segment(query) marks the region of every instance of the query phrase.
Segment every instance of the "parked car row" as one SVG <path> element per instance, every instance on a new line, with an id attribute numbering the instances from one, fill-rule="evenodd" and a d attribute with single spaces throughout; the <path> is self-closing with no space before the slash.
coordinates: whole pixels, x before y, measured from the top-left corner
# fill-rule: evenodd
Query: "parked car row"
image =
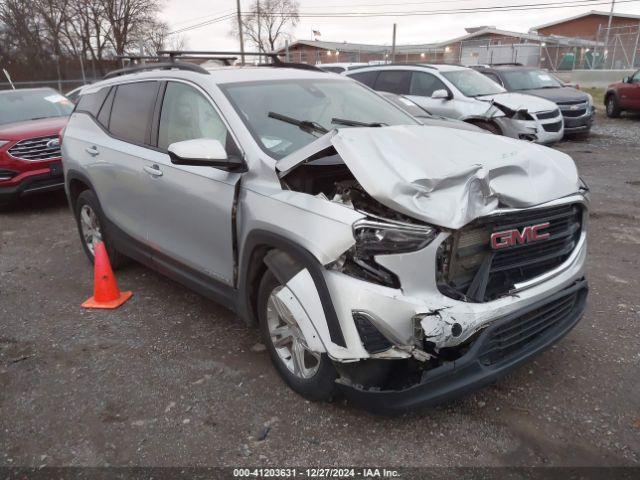
<path id="1" fill-rule="evenodd" d="M 543 71 L 515 66 L 473 69 L 454 65 L 386 65 L 371 67 L 363 67 L 342 73 L 378 91 L 385 91 L 406 96 L 419 105 L 436 114 L 474 124 L 493 133 L 544 144 L 551 144 L 561 140 L 566 133 L 584 133 L 589 132 L 595 111 L 592 99 L 589 95 L 561 84 L 553 77 Z"/>

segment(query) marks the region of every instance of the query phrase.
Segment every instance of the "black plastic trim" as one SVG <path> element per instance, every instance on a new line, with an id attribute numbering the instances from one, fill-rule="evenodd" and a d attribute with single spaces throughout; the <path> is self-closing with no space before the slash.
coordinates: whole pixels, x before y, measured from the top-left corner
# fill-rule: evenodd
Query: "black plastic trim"
<path id="1" fill-rule="evenodd" d="M 21 182 L 19 184 L 8 187 L 0 187 L 0 202 L 10 202 L 16 200 L 20 197 L 32 194 L 41 193 L 62 189 L 64 185 L 64 177 L 61 175 L 57 175 L 53 176 L 47 173 L 27 177 Z M 34 186 L 34 185 L 48 180 L 51 181 L 39 186 Z"/>
<path id="2" fill-rule="evenodd" d="M 399 414 L 405 411 L 431 407 L 444 403 L 491 384 L 561 339 L 579 322 L 585 310 L 588 290 L 587 280 L 580 280 L 571 286 L 533 304 L 499 319 L 484 330 L 474 342 L 467 353 L 460 358 L 424 373 L 421 382 L 403 390 L 366 390 L 360 386 L 338 383 L 339 387 L 349 399 L 364 409 L 374 413 L 389 414 Z M 549 329 L 540 337 L 524 346 L 515 354 L 491 365 L 482 365 L 480 358 L 484 346 L 491 338 L 493 331 L 516 318 L 565 296 L 578 293 L 578 297 L 574 309 L 553 328 Z"/>
<path id="3" fill-rule="evenodd" d="M 252 253 L 261 246 L 268 246 L 285 252 L 302 265 L 309 270 L 318 292 L 322 305 L 332 342 L 339 346 L 346 347 L 346 343 L 342 331 L 323 273 L 324 268 L 310 252 L 294 242 L 282 236 L 263 230 L 255 230 L 249 233 L 243 248 L 239 291 L 241 292 L 241 300 L 243 304 L 245 318 L 250 319 L 256 316 L 251 308 L 250 289 L 248 283 L 248 275 Z"/>

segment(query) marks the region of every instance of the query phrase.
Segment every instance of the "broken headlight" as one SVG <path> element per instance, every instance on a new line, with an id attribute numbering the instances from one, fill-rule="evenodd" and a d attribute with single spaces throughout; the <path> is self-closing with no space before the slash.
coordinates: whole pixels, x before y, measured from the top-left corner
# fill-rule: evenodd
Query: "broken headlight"
<path id="1" fill-rule="evenodd" d="M 428 226 L 414 225 L 402 223 L 390 223 L 368 220 L 360 220 L 353 224 L 353 231 L 356 242 L 356 256 L 361 257 L 372 257 L 376 255 L 385 254 L 405 253 L 419 250 L 425 247 L 434 240 L 438 232 L 435 228 Z"/>

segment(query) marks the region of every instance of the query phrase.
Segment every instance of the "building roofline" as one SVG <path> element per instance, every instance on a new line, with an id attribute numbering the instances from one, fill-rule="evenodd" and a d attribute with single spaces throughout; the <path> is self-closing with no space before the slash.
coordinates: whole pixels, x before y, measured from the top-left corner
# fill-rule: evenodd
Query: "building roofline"
<path id="1" fill-rule="evenodd" d="M 591 10 L 591 11 L 570 17 L 558 20 L 544 24 L 536 26 L 531 28 L 530 31 L 534 31 L 567 22 L 575 20 L 593 15 L 604 16 L 608 17 L 610 12 L 605 12 L 601 11 Z M 624 13 L 614 13 L 613 17 L 625 18 L 632 19 L 636 19 L 640 20 L 640 15 Z"/>

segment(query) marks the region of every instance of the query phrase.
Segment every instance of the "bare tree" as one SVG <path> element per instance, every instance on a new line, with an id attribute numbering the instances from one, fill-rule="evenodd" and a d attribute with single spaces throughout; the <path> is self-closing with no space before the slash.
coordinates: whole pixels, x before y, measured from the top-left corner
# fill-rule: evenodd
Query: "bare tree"
<path id="1" fill-rule="evenodd" d="M 243 33 L 245 37 L 255 44 L 259 51 L 265 52 L 274 51 L 277 45 L 281 43 L 290 36 L 289 30 L 297 25 L 299 21 L 299 3 L 295 0 L 256 0 L 250 9 L 250 13 L 242 16 L 242 23 Z M 233 35 L 238 36 L 238 30 L 236 26 L 232 31 Z"/>
<path id="2" fill-rule="evenodd" d="M 160 21 L 156 21 L 155 23 L 148 25 L 146 37 L 144 41 L 144 45 L 146 52 L 152 55 L 156 55 L 158 51 L 167 50 L 184 50 L 187 46 L 187 40 L 181 35 L 171 34 L 167 23 Z"/>
<path id="3" fill-rule="evenodd" d="M 105 17 L 110 27 L 110 39 L 117 55 L 121 55 L 125 53 L 127 48 L 132 46 L 137 43 L 144 42 L 144 39 L 148 32 L 156 23 L 156 17 L 160 9 L 160 0 L 100 0 L 104 6 Z"/>

